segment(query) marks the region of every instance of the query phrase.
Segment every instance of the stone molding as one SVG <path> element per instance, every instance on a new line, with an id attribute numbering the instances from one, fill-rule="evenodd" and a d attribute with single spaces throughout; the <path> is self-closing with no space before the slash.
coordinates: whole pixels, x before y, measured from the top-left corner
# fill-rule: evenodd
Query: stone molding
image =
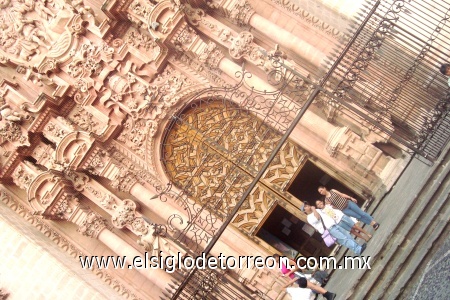
<path id="1" fill-rule="evenodd" d="M 26 208 L 0 187 L 0 200 L 25 220 L 27 221 L 41 232 L 47 236 L 50 241 L 54 243 L 64 252 L 65 252 L 75 260 L 79 261 L 79 256 L 85 256 L 89 253 L 85 253 L 75 245 L 72 241 L 68 240 L 57 231 L 49 226 L 42 218 L 33 214 Z M 125 299 L 138 300 L 146 299 L 146 295 L 138 295 L 140 291 L 134 291 L 130 290 L 130 284 L 122 282 L 120 278 L 113 275 L 109 271 L 102 269 L 98 269 L 95 265 L 91 270 L 91 271 L 113 289 L 117 292 L 117 294 Z"/>

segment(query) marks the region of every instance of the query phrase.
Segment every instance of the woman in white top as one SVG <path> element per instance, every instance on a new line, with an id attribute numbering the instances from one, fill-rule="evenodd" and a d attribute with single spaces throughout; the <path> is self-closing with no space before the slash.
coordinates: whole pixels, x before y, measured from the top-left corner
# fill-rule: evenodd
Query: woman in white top
<path id="1" fill-rule="evenodd" d="M 325 203 L 321 200 L 316 200 L 316 207 L 335 220 L 337 225 L 345 229 L 356 236 L 361 238 L 367 242 L 373 237 L 362 228 L 357 225 L 350 217 L 344 214 L 341 210 L 335 209 L 330 205 Z M 361 235 L 362 232 L 365 236 Z"/>

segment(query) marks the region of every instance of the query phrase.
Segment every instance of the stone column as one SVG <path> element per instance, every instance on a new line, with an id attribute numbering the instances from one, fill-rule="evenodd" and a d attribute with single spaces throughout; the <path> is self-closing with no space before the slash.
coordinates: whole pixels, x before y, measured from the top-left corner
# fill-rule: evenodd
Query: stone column
<path id="1" fill-rule="evenodd" d="M 288 49 L 294 52 L 307 61 L 318 67 L 326 56 L 325 54 L 310 44 L 300 38 L 263 17 L 255 12 L 247 1 L 234 1 L 228 4 L 228 8 L 226 8 L 228 16 L 233 22 L 239 25 L 244 25 L 248 24 L 281 46 L 281 48 Z"/>
<path id="2" fill-rule="evenodd" d="M 304 116 L 299 123 L 306 129 L 314 132 L 315 136 L 325 141 L 327 141 L 329 135 L 333 132 L 336 127 L 332 124 L 327 122 L 320 117 L 314 113 L 310 111 L 306 111 Z M 219 68 L 225 73 L 232 78 L 235 78 L 234 73 L 242 71 L 241 67 L 232 61 L 226 58 L 222 58 L 219 63 Z M 273 91 L 275 88 L 257 76 L 253 75 L 250 79 L 246 80 L 249 84 L 259 90 Z M 291 137 L 295 142 L 303 147 L 308 150 L 309 147 L 303 142 L 301 138 L 302 134 L 302 130 L 298 125 L 292 134 Z M 292 119 L 295 118 L 295 114 L 291 113 Z"/>
<path id="3" fill-rule="evenodd" d="M 69 220 L 79 226 L 78 230 L 82 235 L 97 239 L 109 248 L 115 253 L 120 256 L 126 256 L 129 264 L 131 264 L 133 258 L 138 256 L 142 258 L 141 262 L 144 263 L 144 255 L 118 236 L 109 230 L 106 225 L 106 220 L 96 213 L 85 208 L 80 208 Z M 137 271 L 139 272 L 153 283 L 159 289 L 163 290 L 168 283 L 171 282 L 172 277 L 168 273 L 161 269 L 155 269 L 141 268 Z"/>
<path id="4" fill-rule="evenodd" d="M 307 61 L 313 64 L 314 66 L 319 67 L 320 65 L 326 57 L 324 53 L 319 50 L 315 47 L 293 34 L 261 16 L 255 12 L 249 21 L 249 25 L 253 27 L 257 30 L 264 34 L 282 47 L 282 48 L 291 50 Z"/>
<path id="5" fill-rule="evenodd" d="M 40 215 L 46 219 L 65 221 L 69 221 L 79 226 L 79 230 L 83 235 L 98 239 L 119 256 L 126 256 L 130 265 L 134 257 L 138 256 L 142 257 L 144 255 L 118 236 L 111 232 L 106 226 L 106 220 L 96 213 L 81 205 L 77 196 L 78 194 L 72 185 L 72 182 L 65 178 L 64 174 L 60 171 L 52 170 L 43 172 L 31 163 L 27 162 L 21 162 L 16 168 L 12 176 L 14 183 L 20 188 L 26 190 L 27 194 L 27 202 L 34 211 L 35 214 Z M 137 270 L 154 283 L 156 287 L 163 289 L 167 282 L 170 282 L 171 276 L 163 270 L 157 268 L 151 272 L 147 269 L 139 269 Z"/>

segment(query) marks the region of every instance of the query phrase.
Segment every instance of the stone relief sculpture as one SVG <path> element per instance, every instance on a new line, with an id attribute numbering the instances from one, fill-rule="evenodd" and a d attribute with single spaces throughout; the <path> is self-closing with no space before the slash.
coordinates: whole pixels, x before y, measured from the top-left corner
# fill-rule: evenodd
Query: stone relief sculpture
<path id="1" fill-rule="evenodd" d="M 20 122 L 24 116 L 11 108 L 9 104 L 5 104 L 1 106 L 0 107 L 0 121 L 4 119 L 4 120 L 14 122 Z"/>
<path id="2" fill-rule="evenodd" d="M 15 147 L 24 146 L 29 146 L 30 144 L 26 132 L 20 125 L 20 123 L 25 116 L 25 115 L 21 113 L 16 111 L 8 104 L 5 104 L 0 107 L 0 144 L 2 140 L 11 142 Z"/>

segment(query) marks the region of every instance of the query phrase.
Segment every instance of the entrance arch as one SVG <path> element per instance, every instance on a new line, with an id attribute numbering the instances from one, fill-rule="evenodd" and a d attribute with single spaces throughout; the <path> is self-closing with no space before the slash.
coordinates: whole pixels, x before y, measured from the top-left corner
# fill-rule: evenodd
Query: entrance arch
<path id="1" fill-rule="evenodd" d="M 161 161 L 169 180 L 195 203 L 200 207 L 209 211 L 217 218 L 223 220 L 229 215 L 254 177 L 267 159 L 282 135 L 251 113 L 230 102 L 218 99 L 213 101 L 201 101 L 191 104 L 174 117 L 162 140 L 161 153 Z M 288 141 L 279 153 L 233 219 L 232 224 L 242 232 L 248 235 L 272 252 L 282 252 L 273 242 L 258 233 L 274 210 L 282 208 L 292 217 L 302 222 L 306 222 L 306 216 L 297 209 L 301 204 L 301 200 L 284 191 L 298 170 L 307 159 L 307 154 L 298 146 Z M 326 255 L 330 250 L 316 241 L 314 243 L 320 251 L 308 251 L 307 255 Z M 297 250 L 301 254 L 301 245 L 307 243 L 311 236 L 304 235 L 305 241 L 295 243 Z M 198 211 L 193 210 L 187 213 L 192 216 Z"/>

